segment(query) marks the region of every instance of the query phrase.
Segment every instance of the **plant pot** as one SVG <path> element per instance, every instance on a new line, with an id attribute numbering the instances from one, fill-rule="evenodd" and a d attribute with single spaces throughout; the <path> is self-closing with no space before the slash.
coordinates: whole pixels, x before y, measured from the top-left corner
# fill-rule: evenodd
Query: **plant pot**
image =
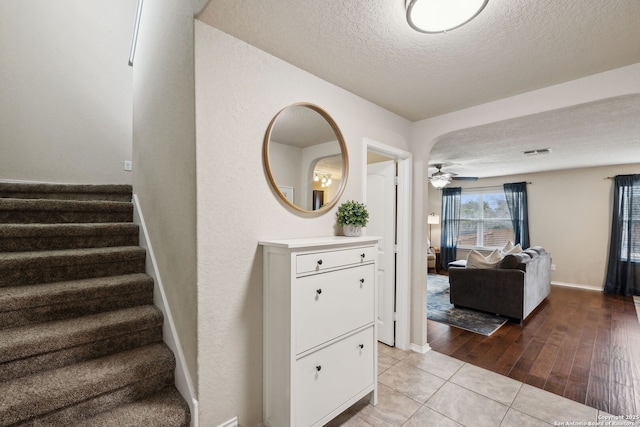
<path id="1" fill-rule="evenodd" d="M 345 224 L 344 226 L 343 224 L 343 232 L 344 236 L 353 237 L 357 237 L 361 235 L 361 227 L 356 225 L 349 224 Z"/>

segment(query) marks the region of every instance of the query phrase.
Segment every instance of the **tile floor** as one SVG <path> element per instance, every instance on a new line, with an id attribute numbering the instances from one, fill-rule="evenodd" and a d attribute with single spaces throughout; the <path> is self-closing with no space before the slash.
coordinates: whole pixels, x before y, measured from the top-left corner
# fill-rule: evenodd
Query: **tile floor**
<path id="1" fill-rule="evenodd" d="M 393 426 L 416 427 L 435 426 L 512 427 L 576 425 L 589 426 L 640 426 L 640 421 L 617 420 L 609 414 L 512 379 L 469 364 L 431 350 L 425 354 L 405 351 L 379 344 L 378 403 L 375 407 L 368 404 L 368 398 L 363 399 L 332 421 L 330 427 L 372 427 Z"/>

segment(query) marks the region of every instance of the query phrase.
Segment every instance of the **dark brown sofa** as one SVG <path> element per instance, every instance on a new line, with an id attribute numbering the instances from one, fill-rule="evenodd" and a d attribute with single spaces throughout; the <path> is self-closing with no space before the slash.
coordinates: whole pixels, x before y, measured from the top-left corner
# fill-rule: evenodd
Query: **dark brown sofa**
<path id="1" fill-rule="evenodd" d="M 546 297 L 550 292 L 550 282 L 551 260 L 550 254 L 543 247 L 532 247 L 520 253 L 506 255 L 500 262 L 497 268 L 466 268 L 463 262 L 457 261 L 449 264 L 450 302 L 456 306 L 479 310 L 507 317 L 521 321 L 525 319 Z"/>

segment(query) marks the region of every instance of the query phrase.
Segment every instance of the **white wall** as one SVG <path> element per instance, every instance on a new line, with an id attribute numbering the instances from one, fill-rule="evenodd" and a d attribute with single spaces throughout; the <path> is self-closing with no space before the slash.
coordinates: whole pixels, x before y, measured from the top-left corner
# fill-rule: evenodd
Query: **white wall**
<path id="1" fill-rule="evenodd" d="M 145 1 L 133 69 L 133 189 L 140 202 L 159 270 L 191 380 L 197 384 L 197 330 L 196 232 L 195 105 L 193 39 L 194 3 L 177 0 Z"/>
<path id="2" fill-rule="evenodd" d="M 266 129 L 273 116 L 286 105 L 303 101 L 312 102 L 327 110 L 341 129 L 347 142 L 350 159 L 349 179 L 342 200 L 362 198 L 363 138 L 367 137 L 406 150 L 410 134 L 409 122 L 299 69 L 196 20 L 196 81 L 198 221 L 198 301 L 200 425 L 215 426 L 235 416 L 243 426 L 256 426 L 262 421 L 262 252 L 257 243 L 260 239 L 335 235 L 335 208 L 322 216 L 296 214 L 277 200 L 269 186 L 262 164 L 262 143 Z"/>
<path id="3" fill-rule="evenodd" d="M 632 164 L 604 167 L 571 169 L 558 171 L 480 179 L 476 182 L 456 181 L 451 185 L 465 188 L 499 186 L 508 182 L 532 182 L 527 186 L 529 214 L 531 246 L 542 246 L 551 252 L 553 264 L 558 268 L 551 275 L 552 283 L 602 290 L 605 279 L 613 205 L 613 180 L 605 178 L 617 175 L 639 173 L 640 164 Z M 441 192 L 433 191 L 429 193 L 429 207 L 439 215 L 441 208 Z M 433 246 L 440 246 L 441 225 L 433 225 L 432 230 Z M 457 258 L 462 259 L 466 256 L 466 251 L 460 251 Z"/>
<path id="4" fill-rule="evenodd" d="M 131 160 L 132 116 L 131 94 L 132 70 L 127 64 L 136 0 L 56 0 L 21 0 L 0 2 L 0 141 L 0 179 L 70 183 L 131 183 L 131 172 L 123 171 L 123 160 Z"/>

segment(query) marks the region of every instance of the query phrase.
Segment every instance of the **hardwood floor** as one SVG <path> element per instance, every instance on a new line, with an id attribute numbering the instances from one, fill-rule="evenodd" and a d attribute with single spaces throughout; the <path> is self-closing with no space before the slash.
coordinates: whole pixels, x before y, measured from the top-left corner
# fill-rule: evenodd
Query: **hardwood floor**
<path id="1" fill-rule="evenodd" d="M 427 320 L 427 339 L 433 350 L 607 412 L 614 415 L 640 415 L 640 324 L 632 297 L 608 295 L 599 292 L 566 287 L 552 286 L 551 294 L 523 324 L 507 323 L 491 336 L 487 337 L 443 324 Z"/>

